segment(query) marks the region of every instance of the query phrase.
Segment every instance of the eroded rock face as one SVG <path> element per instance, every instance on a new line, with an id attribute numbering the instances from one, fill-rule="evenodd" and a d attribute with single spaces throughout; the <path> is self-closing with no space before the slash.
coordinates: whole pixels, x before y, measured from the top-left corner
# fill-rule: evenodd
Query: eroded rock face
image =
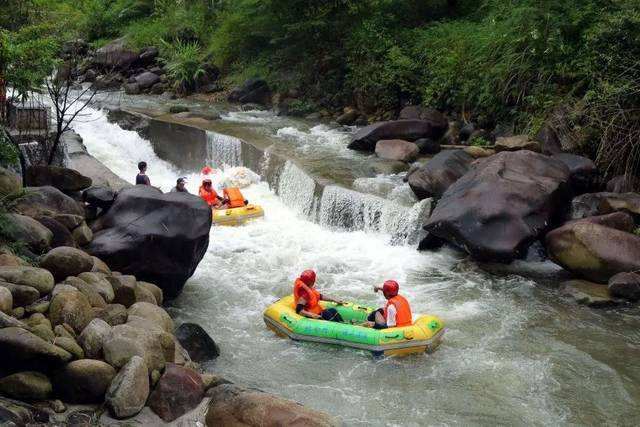
<path id="1" fill-rule="evenodd" d="M 63 401 L 73 403 L 101 403 L 109 386 L 116 375 L 115 369 L 108 364 L 99 360 L 84 359 L 71 362 L 56 372 L 53 377 L 53 384 L 55 393 L 62 398 Z"/>
<path id="2" fill-rule="evenodd" d="M 529 245 L 541 235 L 563 208 L 568 192 L 569 170 L 562 162 L 530 151 L 522 150 L 515 152 L 502 152 L 482 160 L 473 166 L 470 171 L 449 187 L 442 197 L 425 226 L 427 231 L 463 249 L 478 260 L 487 261 L 509 262 L 524 255 Z"/>
<path id="3" fill-rule="evenodd" d="M 137 186 L 121 191 L 112 207 L 100 220 L 101 231 L 96 232 L 92 242 L 86 248 L 88 252 L 103 260 L 113 269 L 126 274 L 132 274 L 139 280 L 147 281 L 157 284 L 168 297 L 174 297 L 179 293 L 187 279 L 192 275 L 207 249 L 209 241 L 209 232 L 212 218 L 209 207 L 198 197 L 182 193 L 173 193 L 163 194 L 150 186 Z"/>
<path id="4" fill-rule="evenodd" d="M 447 189 L 461 177 L 468 172 L 474 158 L 462 150 L 448 150 L 439 153 L 431 159 L 423 166 L 408 175 L 408 182 L 415 195 L 420 199 L 424 199 L 430 197 L 440 198 Z"/>
<path id="5" fill-rule="evenodd" d="M 143 359 L 138 356 L 133 356 L 125 366 L 121 369 L 112 382 L 106 394 L 106 403 L 111 413 L 114 417 L 119 419 L 126 418 L 133 416 L 140 412 L 146 403 L 150 389 L 148 369 Z"/>
<path id="6" fill-rule="evenodd" d="M 399 139 L 407 141 L 415 141 L 422 138 L 439 139 L 444 133 L 448 124 L 444 122 L 429 120 L 397 120 L 395 121 L 378 122 L 360 129 L 353 137 L 348 148 L 356 150 L 368 151 L 373 152 L 378 141 L 382 140 Z"/>
<path id="7" fill-rule="evenodd" d="M 199 374 L 189 369 L 173 364 L 167 364 L 165 371 L 149 398 L 149 405 L 152 410 L 166 422 L 171 422 L 196 407 L 200 402 L 204 395 L 204 388 L 202 380 Z M 177 394 L 176 390 L 181 390 Z"/>

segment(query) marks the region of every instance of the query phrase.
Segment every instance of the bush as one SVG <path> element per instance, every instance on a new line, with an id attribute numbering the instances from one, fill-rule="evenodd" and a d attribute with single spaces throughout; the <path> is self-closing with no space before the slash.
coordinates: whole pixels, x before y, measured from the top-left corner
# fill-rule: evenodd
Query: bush
<path id="1" fill-rule="evenodd" d="M 197 42 L 183 42 L 179 40 L 173 44 L 168 43 L 163 41 L 164 48 L 161 59 L 166 65 L 167 74 L 174 83 L 176 90 L 183 93 L 189 93 L 195 89 L 197 79 L 205 73 L 203 66 L 203 58 L 200 47 Z"/>

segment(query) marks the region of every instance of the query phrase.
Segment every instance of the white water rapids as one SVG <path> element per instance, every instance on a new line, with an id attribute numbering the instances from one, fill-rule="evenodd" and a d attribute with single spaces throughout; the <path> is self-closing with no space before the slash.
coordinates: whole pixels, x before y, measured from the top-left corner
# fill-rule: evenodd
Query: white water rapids
<path id="1" fill-rule="evenodd" d="M 347 425 L 623 425 L 636 423 L 640 412 L 640 324 L 637 317 L 621 313 L 595 311 L 563 302 L 556 292 L 518 277 L 499 278 L 486 274 L 449 252 L 418 253 L 412 245 L 392 245 L 390 235 L 376 230 L 347 231 L 336 228 L 335 217 L 320 210 L 319 223 L 308 220 L 307 211 L 313 203 L 313 187 L 301 172 L 288 167 L 280 175 L 278 196 L 262 181 L 243 190 L 248 199 L 265 207 L 266 217 L 241 227 L 212 227 L 210 246 L 196 273 L 169 308 L 177 322 L 190 321 L 201 324 L 221 346 L 221 356 L 206 367 L 229 380 L 275 393 L 339 417 Z M 369 354 L 341 348 L 295 342 L 276 337 L 262 322 L 262 312 L 268 304 L 290 292 L 293 278 L 306 267 L 317 270 L 320 290 L 341 298 L 371 304 L 382 304 L 370 287 L 392 277 L 398 280 L 415 313 L 431 312 L 445 319 L 448 329 L 443 346 L 433 354 L 397 359 L 374 360 Z M 168 192 L 179 176 L 188 175 L 190 191 L 197 191 L 197 173 L 181 171 L 156 156 L 149 142 L 108 122 L 102 112 L 90 110 L 91 119 L 74 124 L 89 152 L 126 180 L 134 182 L 137 161 L 146 160 L 151 183 Z M 330 189 L 326 196 L 335 199 L 334 206 L 349 205 L 349 193 Z M 218 150 L 219 154 L 235 160 L 236 153 Z M 391 214 L 389 220 L 401 221 L 401 213 Z"/>

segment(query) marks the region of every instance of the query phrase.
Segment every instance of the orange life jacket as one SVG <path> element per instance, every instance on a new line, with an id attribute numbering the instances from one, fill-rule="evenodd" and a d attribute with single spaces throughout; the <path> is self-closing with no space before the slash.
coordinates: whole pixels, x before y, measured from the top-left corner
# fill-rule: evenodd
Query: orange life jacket
<path id="1" fill-rule="evenodd" d="M 199 191 L 199 196 L 210 206 L 216 205 L 218 202 L 218 197 L 217 193 L 213 188 L 212 186 L 210 190 L 205 189 L 204 186 L 200 186 Z"/>
<path id="2" fill-rule="evenodd" d="M 304 308 L 305 310 L 315 314 L 321 314 L 323 310 L 319 303 L 321 296 L 320 292 L 313 288 L 311 288 L 300 279 L 298 278 L 295 282 L 293 291 L 295 303 L 296 307 L 298 305 L 298 301 L 302 298 L 306 299 L 306 303 Z"/>
<path id="3" fill-rule="evenodd" d="M 412 315 L 409 303 L 405 298 L 399 295 L 396 295 L 388 300 L 386 305 L 384 309 L 384 314 L 385 322 L 387 318 L 388 307 L 393 304 L 396 310 L 396 327 L 408 326 L 412 325 Z"/>
<path id="4" fill-rule="evenodd" d="M 229 201 L 228 204 L 229 208 L 236 208 L 245 206 L 245 201 L 244 197 L 238 188 L 225 188 L 223 191 L 224 197 Z"/>

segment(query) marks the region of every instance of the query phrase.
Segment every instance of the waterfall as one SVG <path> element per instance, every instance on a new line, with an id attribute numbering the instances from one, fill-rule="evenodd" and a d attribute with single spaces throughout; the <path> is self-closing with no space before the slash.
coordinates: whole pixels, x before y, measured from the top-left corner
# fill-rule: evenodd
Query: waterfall
<path id="1" fill-rule="evenodd" d="M 315 199 L 316 182 L 302 170 L 291 161 L 287 161 L 280 172 L 277 183 L 276 192 L 287 206 L 289 206 L 297 212 L 306 216 L 311 216 L 314 211 Z"/>
<path id="2" fill-rule="evenodd" d="M 209 160 L 217 167 L 224 166 L 242 166 L 242 157 L 241 152 L 242 142 L 240 139 L 230 136 L 211 131 L 207 131 L 207 147 Z"/>

